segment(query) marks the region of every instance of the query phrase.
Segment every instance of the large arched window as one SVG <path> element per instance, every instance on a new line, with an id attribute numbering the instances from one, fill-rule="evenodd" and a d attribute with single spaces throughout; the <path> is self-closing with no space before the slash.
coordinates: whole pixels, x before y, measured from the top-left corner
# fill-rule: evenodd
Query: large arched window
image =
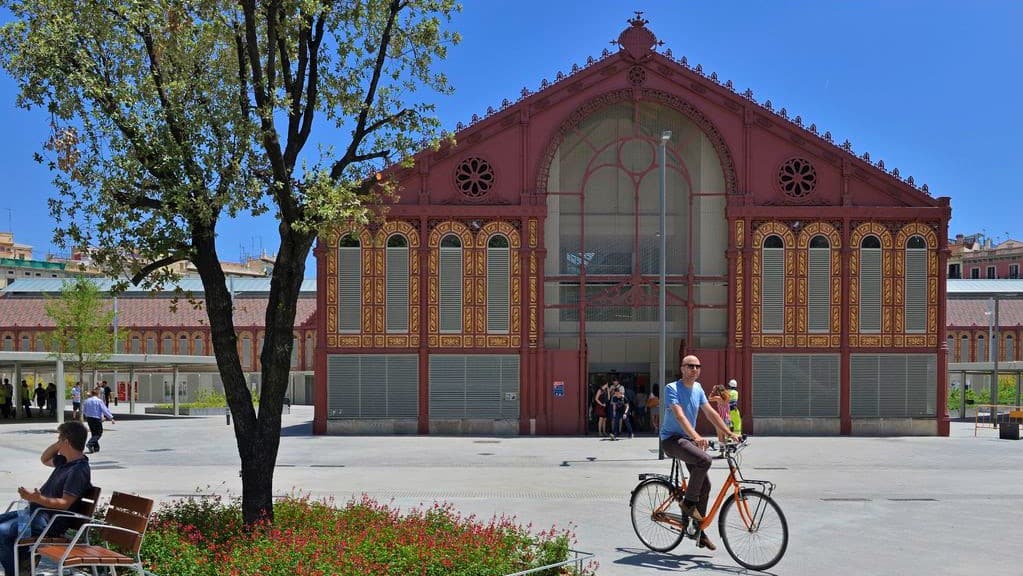
<path id="1" fill-rule="evenodd" d="M 633 360 L 655 362 L 659 322 L 656 285 L 660 266 L 660 184 L 664 181 L 667 291 L 666 329 L 672 338 L 687 337 L 686 346 L 724 349 L 727 342 L 728 311 L 727 264 L 728 232 L 725 215 L 726 193 L 734 184 L 731 159 L 710 122 L 685 104 L 660 102 L 654 93 L 633 100 L 632 91 L 623 91 L 582 106 L 580 114 L 564 126 L 547 152 L 550 161 L 538 186 L 546 186 L 547 217 L 541 241 L 547 254 L 543 267 L 546 345 L 554 348 L 579 346 L 577 339 L 585 329 L 589 363 L 614 363 L 621 348 L 623 335 L 637 339 L 648 356 L 632 356 Z M 682 278 L 692 270 L 693 277 L 683 282 Z"/>
<path id="2" fill-rule="evenodd" d="M 462 303 L 463 299 L 462 280 L 463 271 L 462 264 L 462 248 L 461 241 L 457 235 L 449 234 L 442 238 L 440 244 L 439 293 L 440 332 L 460 332 L 462 328 Z"/>
<path id="3" fill-rule="evenodd" d="M 808 332 L 828 332 L 830 328 L 831 274 L 831 249 L 828 238 L 822 235 L 817 235 L 810 239 L 809 247 L 807 279 L 808 285 Z"/>
<path id="4" fill-rule="evenodd" d="M 905 249 L 904 307 L 905 315 L 905 332 L 926 332 L 928 295 L 927 290 L 927 261 L 928 255 L 926 242 L 923 237 L 916 235 L 908 238 Z"/>
<path id="5" fill-rule="evenodd" d="M 510 252 L 508 239 L 502 235 L 495 235 L 488 241 L 487 256 L 487 332 L 504 333 L 509 332 L 510 296 Z"/>
<path id="6" fill-rule="evenodd" d="M 338 327 L 341 332 L 359 332 L 361 327 L 362 298 L 361 281 L 362 271 L 361 257 L 362 253 L 360 241 L 351 233 L 341 238 L 339 246 L 339 300 Z"/>
<path id="7" fill-rule="evenodd" d="M 880 240 L 875 236 L 870 235 L 863 238 L 860 245 L 859 298 L 859 331 L 864 332 L 880 332 L 881 328 L 882 272 L 882 253 Z"/>
<path id="8" fill-rule="evenodd" d="M 386 252 L 386 328 L 388 332 L 408 332 L 409 326 L 409 251 L 407 238 L 399 234 L 394 234 L 387 239 Z"/>
<path id="9" fill-rule="evenodd" d="M 785 269 L 784 244 L 782 238 L 776 235 L 770 235 L 764 239 L 762 251 L 762 279 L 761 288 L 762 332 L 782 332 L 784 328 L 784 295 Z"/>

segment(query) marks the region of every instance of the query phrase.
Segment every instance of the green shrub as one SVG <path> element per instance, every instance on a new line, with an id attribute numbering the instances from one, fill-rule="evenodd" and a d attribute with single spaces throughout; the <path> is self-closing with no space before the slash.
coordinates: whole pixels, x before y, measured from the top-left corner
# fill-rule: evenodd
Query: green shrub
<path id="1" fill-rule="evenodd" d="M 213 497 L 200 497 L 176 501 L 155 511 L 141 554 L 148 569 L 155 573 L 191 576 L 247 575 L 286 576 L 362 576 L 368 574 L 388 576 L 411 574 L 430 576 L 497 576 L 568 560 L 572 534 L 567 530 L 552 529 L 534 534 L 505 516 L 482 521 L 473 516 L 463 517 L 448 504 L 436 504 L 426 509 L 413 509 L 403 513 L 366 497 L 336 508 L 331 501 L 314 501 L 304 497 L 288 497 L 275 503 L 275 522 L 246 529 L 241 521 L 240 502 Z M 580 572 L 560 569 L 543 572 L 545 576 L 572 574 L 579 576 L 592 575 L 596 565 L 591 563 Z"/>

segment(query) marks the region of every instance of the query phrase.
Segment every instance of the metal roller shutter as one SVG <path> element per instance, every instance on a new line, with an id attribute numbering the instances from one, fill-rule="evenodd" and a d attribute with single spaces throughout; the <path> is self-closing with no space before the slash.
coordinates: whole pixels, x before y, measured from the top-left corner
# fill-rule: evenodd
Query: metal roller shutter
<path id="1" fill-rule="evenodd" d="M 341 247 L 339 251 L 339 329 L 344 332 L 358 332 L 361 328 L 361 248 L 355 247 Z"/>
<path id="2" fill-rule="evenodd" d="M 510 271 L 509 267 L 510 253 L 508 248 L 489 248 L 487 254 L 487 332 L 505 333 L 509 331 L 510 299 L 509 285 L 510 281 Z"/>
<path id="3" fill-rule="evenodd" d="M 519 358 L 515 355 L 430 355 L 430 416 L 437 419 L 468 418 L 493 419 L 517 419 L 519 415 Z"/>
<path id="4" fill-rule="evenodd" d="M 352 419 L 393 418 L 418 418 L 418 357 L 414 355 L 329 355 L 327 360 L 328 384 L 328 417 Z"/>
<path id="5" fill-rule="evenodd" d="M 860 277 L 859 328 L 861 332 L 879 332 L 881 328 L 882 256 L 881 249 L 861 248 Z"/>
<path id="6" fill-rule="evenodd" d="M 751 388 L 753 415 L 758 418 L 833 418 L 839 416 L 840 356 L 831 354 L 824 355 L 758 354 L 753 356 L 753 384 Z"/>
<path id="7" fill-rule="evenodd" d="M 932 354 L 884 354 L 880 355 L 853 355 L 851 359 L 852 380 L 851 395 L 851 412 L 853 417 L 866 418 L 883 417 L 894 418 L 932 417 L 936 414 L 935 390 L 937 374 L 936 365 L 936 356 Z"/>
<path id="8" fill-rule="evenodd" d="M 912 249 L 906 248 L 905 284 L 905 328 L 907 332 L 925 332 L 927 323 L 928 294 L 927 285 L 927 249 Z"/>
<path id="9" fill-rule="evenodd" d="M 813 332 L 829 332 L 830 325 L 831 250 L 826 248 L 809 248 L 808 290 L 808 331 Z"/>
<path id="10" fill-rule="evenodd" d="M 784 248 L 764 248 L 762 252 L 763 263 L 762 280 L 762 332 L 781 332 L 784 328 L 784 283 L 785 279 Z"/>

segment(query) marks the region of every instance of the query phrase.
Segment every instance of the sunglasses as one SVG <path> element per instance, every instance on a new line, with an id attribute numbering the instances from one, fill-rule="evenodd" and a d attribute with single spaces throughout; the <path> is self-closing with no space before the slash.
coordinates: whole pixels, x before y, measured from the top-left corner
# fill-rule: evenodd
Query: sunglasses
<path id="1" fill-rule="evenodd" d="M 701 365 L 697 364 L 684 364 L 684 367 L 692 369 L 701 369 Z"/>

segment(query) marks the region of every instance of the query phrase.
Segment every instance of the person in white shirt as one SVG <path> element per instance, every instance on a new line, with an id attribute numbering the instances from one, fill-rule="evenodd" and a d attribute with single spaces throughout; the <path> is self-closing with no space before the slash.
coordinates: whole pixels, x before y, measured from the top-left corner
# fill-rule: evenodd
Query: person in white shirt
<path id="1" fill-rule="evenodd" d="M 90 431 L 90 437 L 86 445 L 89 454 L 100 451 L 99 439 L 103 434 L 103 421 L 108 418 L 113 425 L 115 422 L 114 417 L 99 396 L 101 390 L 97 388 L 91 391 L 83 406 L 83 414 Z"/>

